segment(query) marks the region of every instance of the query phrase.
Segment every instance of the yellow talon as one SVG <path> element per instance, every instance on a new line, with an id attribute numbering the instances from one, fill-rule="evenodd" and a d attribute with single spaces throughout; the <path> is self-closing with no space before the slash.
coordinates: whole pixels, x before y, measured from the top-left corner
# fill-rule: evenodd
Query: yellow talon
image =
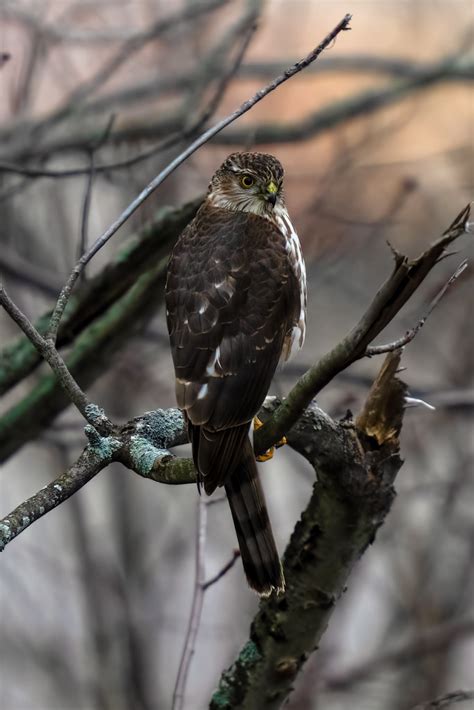
<path id="1" fill-rule="evenodd" d="M 272 447 L 263 454 L 256 457 L 257 462 L 264 462 L 269 460 L 273 458 L 275 447 Z"/>
<path id="2" fill-rule="evenodd" d="M 257 415 L 254 416 L 253 424 L 254 430 L 257 430 L 263 426 L 263 422 L 261 421 Z"/>
<path id="3" fill-rule="evenodd" d="M 256 457 L 257 462 L 264 462 L 272 459 L 275 451 L 275 448 L 279 448 L 287 443 L 287 439 L 284 435 L 277 443 L 263 454 Z M 263 426 L 263 422 L 255 415 L 253 422 L 255 432 L 256 431 Z"/>

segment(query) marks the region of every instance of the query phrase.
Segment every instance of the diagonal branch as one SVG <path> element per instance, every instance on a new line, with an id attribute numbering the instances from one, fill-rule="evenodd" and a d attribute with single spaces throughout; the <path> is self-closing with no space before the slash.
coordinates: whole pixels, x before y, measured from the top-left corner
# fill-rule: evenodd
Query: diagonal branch
<path id="1" fill-rule="evenodd" d="M 104 468 L 114 461 L 118 461 L 141 476 L 157 482 L 175 485 L 185 484 L 197 481 L 193 463 L 187 459 L 175 457 L 167 448 L 186 442 L 185 426 L 181 412 L 176 409 L 165 410 L 154 410 L 130 421 L 112 436 L 101 436 L 94 426 L 88 425 L 85 430 L 89 443 L 77 460 L 67 471 L 16 508 L 8 515 L 0 521 L 0 551 L 34 522 L 68 499 L 85 485 Z"/>
<path id="2" fill-rule="evenodd" d="M 64 473 L 16 508 L 7 516 L 0 521 L 0 551 L 33 523 L 65 501 L 96 476 L 112 459 L 112 454 L 117 441 L 113 438 L 103 439 L 100 447 L 89 446 L 82 453 L 74 464 Z"/>
<path id="3" fill-rule="evenodd" d="M 318 57 L 331 43 L 341 31 L 348 30 L 351 17 L 348 13 L 317 47 L 312 50 L 308 55 L 281 74 L 260 90 L 233 112 L 206 131 L 193 142 L 150 182 L 78 261 L 61 292 L 52 315 L 46 338 L 55 341 L 60 321 L 75 284 L 86 265 L 155 190 L 184 162 L 199 148 L 237 119 L 251 109 L 259 102 L 279 86 L 314 62 Z"/>
<path id="4" fill-rule="evenodd" d="M 236 125 L 229 130 L 216 135 L 213 140 L 214 144 L 229 146 L 260 145 L 291 143 L 308 140 L 328 130 L 344 124 L 360 116 L 367 116 L 408 97 L 415 92 L 426 90 L 439 83 L 456 80 L 464 82 L 472 82 L 474 78 L 474 62 L 469 60 L 455 63 L 451 60 L 444 60 L 432 66 L 424 68 L 403 80 L 391 82 L 381 87 L 364 90 L 324 106 L 300 119 L 291 122 L 277 121 L 255 123 L 240 127 Z M 111 134 L 111 141 L 115 144 L 162 140 L 173 131 L 183 130 L 187 117 L 178 111 L 151 122 L 148 118 L 134 121 L 130 120 Z M 48 140 L 11 155 L 11 159 L 22 160 L 34 158 L 41 160 L 66 151 L 75 152 L 84 150 L 96 136 L 96 131 L 80 127 L 67 136 L 54 137 Z M 41 167 L 27 167 L 4 160 L 0 162 L 0 171 L 39 178 L 73 177 L 85 173 L 85 168 L 75 168 L 63 170 L 48 170 Z M 146 158 L 161 149 L 159 145 L 134 157 L 113 163 L 97 165 L 97 172 L 125 167 Z"/>
<path id="5" fill-rule="evenodd" d="M 442 259 L 448 246 L 467 231 L 471 208 L 467 205 L 438 240 L 431 245 L 417 258 L 412 261 L 395 251 L 395 267 L 391 275 L 381 287 L 370 305 L 358 323 L 345 338 L 306 372 L 298 381 L 286 399 L 278 408 L 268 422 L 254 433 L 254 447 L 257 455 L 262 454 L 278 441 L 288 432 L 320 390 L 325 386 L 338 374 L 354 362 L 364 356 L 370 343 L 394 318 L 437 263 Z"/>
<path id="6" fill-rule="evenodd" d="M 54 373 L 59 383 L 71 401 L 90 425 L 96 426 L 101 433 L 109 434 L 113 431 L 113 426 L 104 413 L 98 410 L 88 399 L 77 383 L 64 361 L 54 346 L 48 341 L 43 338 L 28 319 L 12 301 L 0 282 L 0 304 L 26 335 L 49 365 Z"/>
<path id="7" fill-rule="evenodd" d="M 463 260 L 449 279 L 443 286 L 429 305 L 426 312 L 414 327 L 408 330 L 405 335 L 390 343 L 376 346 L 368 346 L 365 353 L 367 357 L 383 354 L 403 347 L 411 342 L 424 325 L 427 319 L 439 303 L 447 291 L 456 281 L 468 266 L 468 260 Z"/>
<path id="8" fill-rule="evenodd" d="M 460 690 L 448 693 L 434 700 L 419 704 L 411 710 L 445 710 L 460 702 L 464 702 L 470 700 L 474 700 L 474 690 L 465 691 Z"/>
<path id="9" fill-rule="evenodd" d="M 57 347 L 69 346 L 89 326 L 98 319 L 106 316 L 108 309 L 117 306 L 121 298 L 130 290 L 149 268 L 151 263 L 157 263 L 167 256 L 172 246 L 183 229 L 194 216 L 203 198 L 198 199 L 174 209 L 166 207 L 159 210 L 151 221 L 144 226 L 139 232 L 131 237 L 128 242 L 99 273 L 80 288 L 74 298 L 69 303 L 58 333 Z M 23 337 L 0 351 L 0 396 L 33 371 L 41 361 L 41 356 L 27 338 Z M 44 337 L 52 313 L 45 313 L 35 324 L 35 328 Z"/>
<path id="10" fill-rule="evenodd" d="M 373 656 L 361 661 L 346 669 L 328 673 L 322 680 L 322 684 L 325 690 L 338 691 L 347 690 L 353 686 L 364 681 L 388 667 L 399 667 L 405 664 L 411 664 L 424 655 L 438 653 L 454 642 L 474 634 L 474 619 L 468 618 L 451 621 L 429 629 L 407 642 L 397 644 Z"/>

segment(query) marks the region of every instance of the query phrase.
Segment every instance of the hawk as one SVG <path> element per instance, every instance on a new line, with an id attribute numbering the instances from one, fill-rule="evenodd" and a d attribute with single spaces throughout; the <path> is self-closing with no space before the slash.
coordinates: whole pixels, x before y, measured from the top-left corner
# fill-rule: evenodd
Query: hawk
<path id="1" fill-rule="evenodd" d="M 239 544 L 243 565 L 249 585 L 261 595 L 284 590 L 284 578 L 267 511 L 249 433 L 252 421 L 265 399 L 276 368 L 302 346 L 305 334 L 306 290 L 306 273 L 299 240 L 288 215 L 282 192 L 283 170 L 281 163 L 272 155 L 248 152 L 231 154 L 212 177 L 206 199 L 193 220 L 181 234 L 170 257 L 166 287 L 167 322 L 175 371 L 177 403 L 186 418 L 199 487 L 209 495 L 219 486 L 225 487 Z"/>

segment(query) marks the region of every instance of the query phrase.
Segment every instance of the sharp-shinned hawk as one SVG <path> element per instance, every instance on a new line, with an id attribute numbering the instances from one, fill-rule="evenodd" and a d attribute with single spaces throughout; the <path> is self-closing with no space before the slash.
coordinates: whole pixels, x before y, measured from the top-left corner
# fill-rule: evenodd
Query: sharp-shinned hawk
<path id="1" fill-rule="evenodd" d="M 229 156 L 212 178 L 205 201 L 174 247 L 169 263 L 166 290 L 167 321 L 175 370 L 177 403 L 186 418 L 199 485 L 210 495 L 218 486 L 225 486 L 249 585 L 261 595 L 284 589 L 284 578 L 266 508 L 249 433 L 252 420 L 264 401 L 277 366 L 302 346 L 305 334 L 306 274 L 299 241 L 288 214 L 282 193 L 283 167 L 274 156 L 257 153 L 236 153 Z"/>

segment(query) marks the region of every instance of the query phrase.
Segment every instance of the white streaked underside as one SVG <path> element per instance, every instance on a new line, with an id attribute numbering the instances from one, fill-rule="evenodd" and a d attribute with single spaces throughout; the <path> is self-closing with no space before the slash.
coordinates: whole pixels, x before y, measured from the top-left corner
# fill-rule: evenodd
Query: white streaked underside
<path id="1" fill-rule="evenodd" d="M 286 249 L 291 258 L 291 262 L 295 271 L 295 275 L 300 286 L 300 308 L 298 320 L 294 324 L 291 333 L 286 339 L 280 360 L 282 362 L 288 361 L 294 354 L 300 350 L 304 343 L 306 328 L 307 283 L 305 265 L 298 236 L 292 224 L 287 211 L 284 205 L 277 204 L 274 211 L 277 224 L 284 235 L 286 240 Z"/>

